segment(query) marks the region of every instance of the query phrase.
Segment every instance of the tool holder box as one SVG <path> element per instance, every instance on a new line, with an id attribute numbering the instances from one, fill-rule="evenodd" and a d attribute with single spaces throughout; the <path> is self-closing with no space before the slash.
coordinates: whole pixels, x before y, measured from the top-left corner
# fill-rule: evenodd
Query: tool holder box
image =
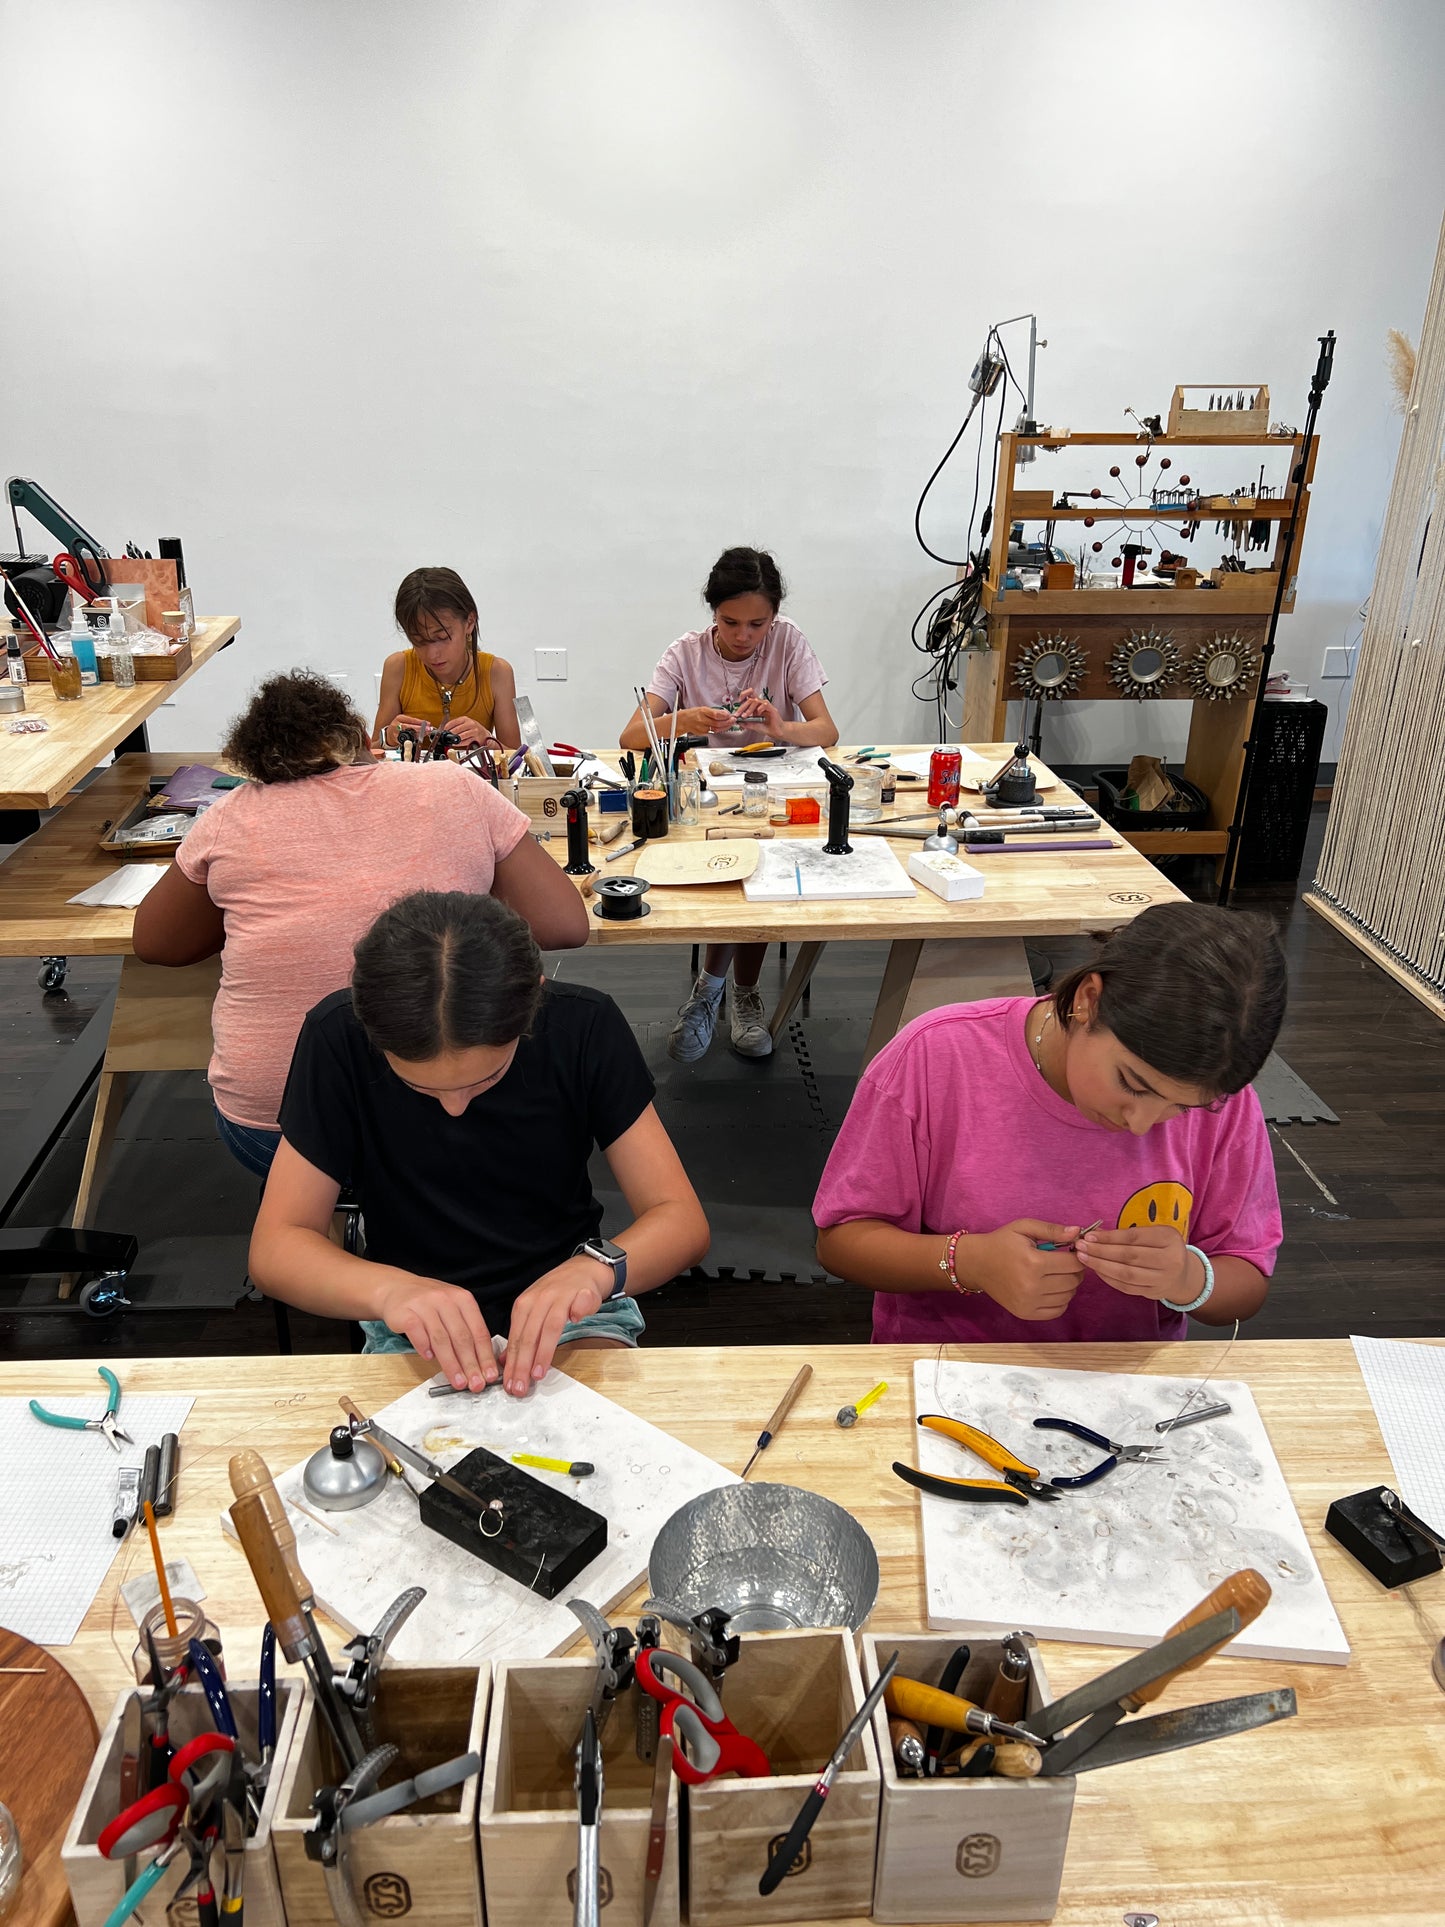
<path id="1" fill-rule="evenodd" d="M 598 1675 L 593 1658 L 513 1661 L 497 1665 L 481 1792 L 479 1825 L 488 1927 L 570 1927 L 573 1920 L 578 1831 L 574 1778 L 576 1749 Z M 602 1918 L 612 1927 L 641 1927 L 654 1767 L 636 1757 L 636 1686 L 618 1698 L 602 1732 L 604 1790 L 600 1836 Z M 665 1852 L 651 1927 L 678 1927 L 680 1908 L 680 1785 L 674 1772 L 669 1792 Z"/>
<path id="2" fill-rule="evenodd" d="M 476 1834 L 479 1773 L 460 1784 L 349 1836 L 351 1882 L 362 1918 L 393 1919 L 409 1915 L 430 1927 L 484 1927 Z M 434 1668 L 387 1665 L 381 1671 L 376 1721 L 381 1740 L 400 1746 L 400 1757 L 381 1779 L 383 1789 L 469 1751 L 481 1752 L 491 1683 L 490 1668 Z M 305 1835 L 315 1826 L 311 1800 L 318 1787 L 339 1782 L 342 1770 L 329 1734 L 308 1691 L 280 1789 L 272 1836 L 288 1927 L 332 1927 L 334 1916 L 322 1866 L 305 1853 Z M 245 1927 L 252 1927 L 248 1894 Z"/>
<path id="3" fill-rule="evenodd" d="M 1075 1791 L 1073 1775 L 1017 1781 L 1000 1777 L 911 1779 L 898 1775 L 889 1739 L 887 1707 L 880 1705 L 873 1718 L 874 1735 L 881 1759 L 882 1793 L 871 1915 L 879 1923 L 1049 1921 L 1057 1907 Z M 934 1685 L 960 1642 L 971 1645 L 970 1661 L 956 1691 L 982 1705 L 1003 1651 L 998 1638 L 877 1633 L 863 1636 L 863 1674 L 871 1686 L 885 1659 L 898 1649 L 900 1675 Z M 1031 1671 L 1022 1723 L 1052 1697 L 1033 1638 L 1028 1641 Z"/>
<path id="4" fill-rule="evenodd" d="M 767 1779 L 723 1778 L 686 1790 L 688 1910 L 691 1927 L 720 1927 L 868 1915 L 872 1893 L 879 1799 L 879 1766 L 872 1728 L 868 1728 L 840 1771 L 796 1863 L 769 1897 L 760 1897 L 757 1884 L 768 1865 L 770 1845 L 786 1836 L 848 1723 L 861 1708 L 864 1692 L 851 1631 L 838 1629 L 744 1635 L 739 1660 L 726 1674 L 721 1691 L 725 1712 L 737 1729 L 760 1745 L 776 1771 Z"/>
<path id="5" fill-rule="evenodd" d="M 101 1927 L 125 1893 L 124 1862 L 103 1857 L 96 1843 L 101 1832 L 119 1811 L 123 1712 L 131 1693 L 121 1693 L 104 1730 L 60 1852 L 68 1883 L 77 1927 Z M 277 1678 L 277 1739 L 270 1780 L 255 1833 L 245 1846 L 244 1901 L 246 1927 L 288 1927 L 273 1846 L 273 1828 L 281 1797 L 281 1780 L 294 1743 L 304 1695 L 299 1679 Z M 170 1701 L 169 1732 L 177 1748 L 215 1726 L 207 1701 L 199 1687 L 185 1687 Z M 170 1905 L 189 1864 L 182 1853 L 130 1918 L 141 1927 L 171 1927 Z M 257 1753 L 258 1683 L 228 1683 L 227 1689 L 244 1750 L 254 1759 Z M 137 1855 L 137 1873 L 153 1858 L 154 1849 Z M 219 1887 L 222 1856 L 218 1849 L 212 1866 Z M 194 1888 L 180 1905 L 194 1914 Z"/>

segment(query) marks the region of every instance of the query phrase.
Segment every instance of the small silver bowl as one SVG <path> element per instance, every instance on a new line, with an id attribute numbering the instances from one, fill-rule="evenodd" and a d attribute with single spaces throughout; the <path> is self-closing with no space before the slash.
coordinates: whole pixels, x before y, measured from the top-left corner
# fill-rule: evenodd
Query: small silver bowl
<path id="1" fill-rule="evenodd" d="M 691 1500 L 671 1516 L 657 1536 L 650 1559 L 649 1580 L 652 1594 L 693 1614 L 717 1605 L 730 1614 L 732 1632 L 845 1626 L 857 1632 L 875 1604 L 879 1583 L 879 1562 L 871 1539 L 849 1512 L 815 1493 L 785 1485 L 758 1483 L 725 1486 Z"/>

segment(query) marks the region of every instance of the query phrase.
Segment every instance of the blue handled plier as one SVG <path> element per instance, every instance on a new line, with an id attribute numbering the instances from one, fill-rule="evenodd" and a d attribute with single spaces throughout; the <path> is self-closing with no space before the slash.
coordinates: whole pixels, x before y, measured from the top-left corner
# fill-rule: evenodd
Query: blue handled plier
<path id="1" fill-rule="evenodd" d="M 35 1399 L 29 1400 L 29 1410 L 44 1424 L 65 1429 L 98 1431 L 103 1434 L 112 1448 L 118 1453 L 121 1449 L 120 1441 L 133 1444 L 132 1436 L 119 1425 L 116 1416 L 120 1401 L 121 1389 L 117 1376 L 106 1367 L 99 1367 L 99 1374 L 109 1387 L 108 1401 L 104 1414 L 98 1418 L 88 1419 L 49 1412 Z"/>
<path id="2" fill-rule="evenodd" d="M 1035 1429 L 1062 1431 L 1098 1448 L 1110 1455 L 1086 1473 L 1074 1476 L 1054 1477 L 1049 1482 L 1052 1486 L 1064 1489 L 1075 1489 L 1090 1485 L 1106 1475 L 1122 1462 L 1155 1463 L 1154 1454 L 1163 1454 L 1163 1447 L 1157 1444 L 1120 1444 L 1078 1423 L 1059 1418 L 1045 1417 L 1033 1421 Z"/>

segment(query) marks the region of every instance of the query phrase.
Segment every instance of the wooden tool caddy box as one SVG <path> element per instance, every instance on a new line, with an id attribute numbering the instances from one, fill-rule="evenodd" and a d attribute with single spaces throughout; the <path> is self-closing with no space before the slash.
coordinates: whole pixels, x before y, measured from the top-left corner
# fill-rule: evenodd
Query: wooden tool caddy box
<path id="1" fill-rule="evenodd" d="M 505 1662 L 497 1666 L 480 1801 L 480 1838 L 488 1927 L 572 1927 L 578 1831 L 574 1783 L 576 1746 L 598 1675 L 593 1658 Z M 654 1767 L 637 1758 L 635 1740 L 636 1686 L 618 1700 L 602 1732 L 604 1789 L 600 1842 L 603 1919 L 610 1927 L 641 1927 Z M 680 1874 L 680 1785 L 674 1772 L 669 1795 L 665 1857 L 651 1927 L 678 1927 Z"/>
<path id="2" fill-rule="evenodd" d="M 767 1899 L 759 1896 L 758 1883 L 768 1863 L 770 1844 L 786 1835 L 845 1728 L 862 1705 L 864 1691 L 851 1632 L 840 1629 L 744 1635 L 739 1660 L 726 1674 L 722 1694 L 725 1711 L 737 1729 L 759 1744 L 776 1770 L 770 1779 L 724 1778 L 685 1790 L 690 1927 L 715 1927 L 867 1915 L 871 1904 L 879 1798 L 879 1764 L 871 1726 L 841 1769 L 796 1864 Z"/>
<path id="3" fill-rule="evenodd" d="M 60 1853 L 70 1890 L 77 1927 L 101 1927 L 125 1893 L 124 1862 L 103 1857 L 96 1843 L 101 1832 L 118 1813 L 122 1715 L 130 1692 L 121 1693 L 105 1728 Z M 293 1747 L 304 1695 L 298 1678 L 277 1677 L 277 1740 L 271 1776 L 256 1831 L 246 1846 L 244 1904 L 246 1927 L 288 1927 L 273 1846 L 273 1829 L 280 1802 L 282 1777 Z M 199 1687 L 186 1687 L 171 1700 L 168 1729 L 177 1748 L 215 1725 L 207 1701 Z M 188 1863 L 182 1854 L 130 1918 L 141 1927 L 174 1927 L 169 1909 Z M 257 1682 L 229 1683 L 227 1688 L 242 1744 L 252 1758 L 257 1755 Z M 149 1849 L 136 1857 L 138 1873 L 154 1855 Z M 181 1904 L 195 1917 L 194 1890 Z M 222 1857 L 218 1851 L 214 1863 L 218 1880 Z"/>
<path id="4" fill-rule="evenodd" d="M 1015 1922 L 1051 1919 L 1056 1912 L 1074 1798 L 1074 1776 L 1013 1780 L 1000 1777 L 913 1780 L 898 1775 L 889 1742 L 886 1707 L 880 1705 L 872 1720 L 882 1771 L 882 1798 L 871 1912 L 878 1923 Z M 1003 1645 L 998 1638 L 876 1633 L 863 1637 L 863 1673 L 870 1686 L 895 1648 L 900 1654 L 898 1673 L 933 1686 L 959 1643 L 971 1646 L 970 1662 L 956 1691 L 982 1705 L 996 1672 Z M 1023 1719 L 1052 1698 L 1035 1643 L 1030 1639 L 1031 1674 Z"/>
<path id="5" fill-rule="evenodd" d="M 393 1919 L 409 1916 L 429 1927 L 484 1927 L 476 1837 L 479 1774 L 465 1782 L 352 1834 L 349 1849 L 352 1882 L 363 1917 Z M 392 1785 L 464 1753 L 482 1750 L 490 1686 L 490 1669 L 408 1667 L 389 1664 L 382 1671 L 377 1707 L 378 1728 L 384 1739 L 401 1747 L 400 1757 L 382 1778 L 381 1786 Z M 288 1927 L 331 1927 L 334 1919 L 322 1866 L 305 1855 L 305 1836 L 314 1824 L 311 1802 L 317 1787 L 338 1782 L 342 1772 L 329 1735 L 308 1693 L 280 1787 L 272 1836 Z M 245 1927 L 252 1927 L 248 1890 Z"/>

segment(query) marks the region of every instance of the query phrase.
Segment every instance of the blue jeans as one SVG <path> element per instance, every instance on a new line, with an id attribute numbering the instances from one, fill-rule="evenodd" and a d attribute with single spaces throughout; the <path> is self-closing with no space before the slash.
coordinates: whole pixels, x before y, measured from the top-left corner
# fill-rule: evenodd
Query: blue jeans
<path id="1" fill-rule="evenodd" d="M 281 1132 L 245 1126 L 229 1120 L 217 1109 L 215 1113 L 218 1135 L 236 1159 L 250 1172 L 263 1180 L 268 1177 L 272 1161 L 281 1140 Z"/>

